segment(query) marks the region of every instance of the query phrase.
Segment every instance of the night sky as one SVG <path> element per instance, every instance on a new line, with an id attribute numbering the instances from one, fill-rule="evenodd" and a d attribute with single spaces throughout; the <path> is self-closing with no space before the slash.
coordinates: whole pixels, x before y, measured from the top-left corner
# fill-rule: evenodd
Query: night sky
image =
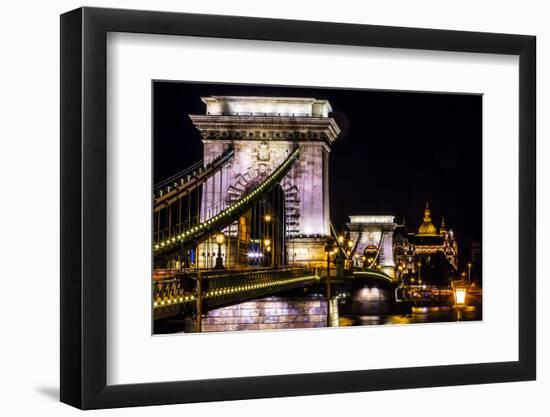
<path id="1" fill-rule="evenodd" d="M 330 180 L 331 220 L 338 229 L 342 228 L 349 215 L 362 214 L 393 214 L 400 223 L 404 217 L 409 232 L 416 231 L 421 222 L 426 201 L 431 205 L 433 223 L 439 228 L 442 214 L 448 228 L 452 228 L 457 236 L 461 256 L 468 256 L 471 241 L 481 241 L 482 205 L 482 97 L 478 95 L 443 94 L 315 88 L 300 88 L 172 82 L 154 82 L 154 179 L 156 183 L 202 159 L 202 145 L 199 133 L 193 126 L 187 114 L 205 114 L 205 106 L 200 96 L 216 95 L 311 97 L 330 100 L 333 110 L 332 115 L 342 130 L 330 153 Z"/>

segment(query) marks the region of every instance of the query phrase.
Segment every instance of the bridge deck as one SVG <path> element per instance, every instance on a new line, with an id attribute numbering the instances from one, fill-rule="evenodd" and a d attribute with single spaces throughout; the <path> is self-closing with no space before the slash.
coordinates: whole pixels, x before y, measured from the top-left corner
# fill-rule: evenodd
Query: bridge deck
<path id="1" fill-rule="evenodd" d="M 237 303 L 288 290 L 318 283 L 320 279 L 315 269 L 301 268 L 284 268 L 282 269 L 266 269 L 243 271 L 234 271 L 220 272 L 203 276 L 200 272 L 180 274 L 173 278 L 156 280 L 153 283 L 153 300 L 154 318 L 158 319 L 172 316 L 186 312 L 195 312 L 199 302 L 203 311 L 226 305 Z M 197 286 L 198 280 L 201 283 Z M 201 289 L 197 292 L 197 287 Z"/>

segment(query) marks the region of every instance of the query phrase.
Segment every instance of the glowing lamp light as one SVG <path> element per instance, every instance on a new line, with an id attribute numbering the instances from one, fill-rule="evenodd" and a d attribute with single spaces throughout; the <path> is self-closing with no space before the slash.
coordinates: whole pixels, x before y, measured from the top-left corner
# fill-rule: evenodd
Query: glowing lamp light
<path id="1" fill-rule="evenodd" d="M 338 238 L 338 242 L 341 244 L 343 243 L 344 239 L 344 237 L 343 236 L 339 236 Z"/>
<path id="2" fill-rule="evenodd" d="M 224 243 L 225 239 L 225 237 L 223 233 L 220 233 L 216 235 L 216 242 L 218 245 L 222 245 Z"/>
<path id="3" fill-rule="evenodd" d="M 266 222 L 270 222 L 272 218 L 271 219 L 271 215 L 267 214 L 266 216 L 265 214 L 265 220 Z"/>
<path id="4" fill-rule="evenodd" d="M 455 306 L 460 307 L 460 306 L 464 306 L 466 303 L 466 298 L 468 287 L 468 282 L 463 280 L 459 280 L 461 281 L 453 281 L 452 284 L 453 291 L 455 299 Z"/>
<path id="5" fill-rule="evenodd" d="M 270 246 L 271 242 L 269 238 L 266 238 L 264 241 L 265 246 Z"/>
<path id="6" fill-rule="evenodd" d="M 461 305 L 465 304 L 466 290 L 465 288 L 458 288 L 454 290 L 455 297 L 455 301 L 457 305 Z"/>

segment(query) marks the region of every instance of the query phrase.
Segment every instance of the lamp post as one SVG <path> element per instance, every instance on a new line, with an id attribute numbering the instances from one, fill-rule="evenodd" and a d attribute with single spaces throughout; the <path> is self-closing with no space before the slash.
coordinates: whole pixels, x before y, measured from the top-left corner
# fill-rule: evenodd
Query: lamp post
<path id="1" fill-rule="evenodd" d="M 461 321 L 462 315 L 462 311 L 466 306 L 466 299 L 467 291 L 470 285 L 464 280 L 457 280 L 450 283 L 452 287 L 455 300 L 455 304 L 454 306 L 457 312 L 457 320 Z"/>
<path id="2" fill-rule="evenodd" d="M 420 261 L 417 263 L 418 269 L 418 284 L 420 285 L 422 281 L 421 280 L 421 267 L 422 263 Z"/>
<path id="3" fill-rule="evenodd" d="M 330 270 L 330 259 L 331 255 L 333 252 L 333 247 L 329 245 L 328 244 L 325 248 L 325 252 L 327 256 L 327 270 L 326 287 L 327 309 L 327 327 L 330 327 L 331 323 L 331 308 L 330 304 L 331 296 Z"/>
<path id="4" fill-rule="evenodd" d="M 468 267 L 468 283 L 471 284 L 471 271 L 472 263 L 470 262 L 469 261 L 467 265 Z"/>
<path id="5" fill-rule="evenodd" d="M 264 246 L 266 251 L 269 255 L 270 258 L 268 258 L 266 263 L 267 263 L 271 264 L 270 260 L 271 260 L 271 241 L 269 238 L 265 238 L 264 241 Z"/>
<path id="6" fill-rule="evenodd" d="M 225 237 L 223 233 L 218 233 L 216 236 L 216 242 L 218 245 L 218 251 L 214 268 L 216 270 L 225 269 L 224 265 L 223 264 L 223 260 L 221 254 L 221 247 L 222 245 L 225 241 Z"/>
<path id="7" fill-rule="evenodd" d="M 398 279 L 401 281 L 402 281 L 403 273 L 403 266 L 401 265 L 398 266 L 399 275 Z"/>
<path id="8" fill-rule="evenodd" d="M 275 256 L 276 256 L 275 252 L 271 253 L 272 251 L 270 236 L 272 236 L 272 232 L 273 232 L 271 223 L 273 218 L 271 214 L 266 213 L 263 218 L 266 224 L 265 228 L 266 234 L 266 238 L 264 239 L 264 243 L 265 249 L 269 256 L 267 260 L 264 259 L 264 263 L 268 263 L 272 268 L 274 265 Z"/>

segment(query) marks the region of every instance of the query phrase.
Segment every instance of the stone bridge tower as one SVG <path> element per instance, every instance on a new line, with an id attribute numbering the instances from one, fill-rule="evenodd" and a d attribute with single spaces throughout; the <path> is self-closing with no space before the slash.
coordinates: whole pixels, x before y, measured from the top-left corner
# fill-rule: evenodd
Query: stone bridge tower
<path id="1" fill-rule="evenodd" d="M 350 234 L 350 238 L 354 244 L 354 261 L 357 266 L 363 267 L 367 260 L 365 254 L 369 248 L 373 248 L 377 259 L 377 264 L 381 267 L 381 271 L 393 278 L 395 277 L 395 266 L 393 250 L 393 234 L 397 225 L 394 221 L 394 216 L 388 215 L 358 215 L 354 216 L 350 216 L 350 222 L 345 225 Z"/>
<path id="2" fill-rule="evenodd" d="M 222 170 L 209 179 L 203 187 L 202 217 L 209 217 L 223 206 L 235 201 L 248 192 L 267 175 L 278 166 L 296 146 L 300 149 L 299 158 L 280 184 L 285 196 L 286 235 L 285 239 L 288 263 L 323 264 L 325 244 L 330 233 L 329 188 L 328 176 L 330 147 L 340 132 L 338 125 L 329 115 L 332 109 L 328 101 L 311 98 L 212 96 L 201 98 L 206 105 L 206 115 L 189 115 L 192 121 L 201 134 L 204 147 L 204 163 L 208 162 L 230 147 L 234 148 L 234 157 Z M 236 227 L 226 231 L 230 238 L 237 235 Z"/>

